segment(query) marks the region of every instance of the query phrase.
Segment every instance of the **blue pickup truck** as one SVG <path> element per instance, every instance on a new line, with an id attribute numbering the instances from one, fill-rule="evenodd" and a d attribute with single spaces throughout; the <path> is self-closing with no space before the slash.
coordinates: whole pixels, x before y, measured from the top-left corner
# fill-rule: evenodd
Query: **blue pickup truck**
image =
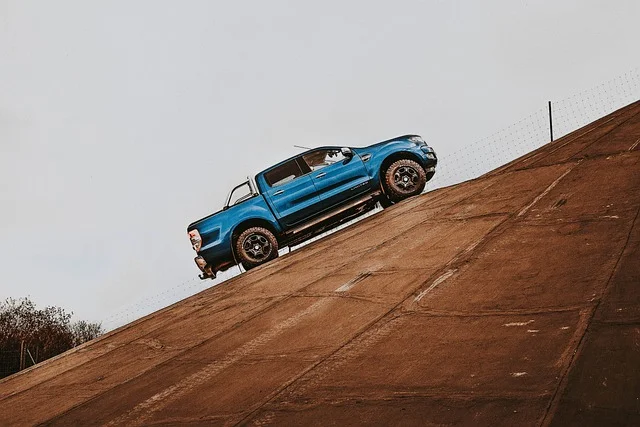
<path id="1" fill-rule="evenodd" d="M 319 147 L 287 159 L 246 180 L 232 189 L 222 210 L 190 224 L 187 229 L 192 246 L 197 254 L 195 261 L 201 272 L 200 279 L 215 278 L 217 273 L 240 263 L 247 270 L 276 258 L 280 247 L 293 246 L 370 210 L 378 203 L 385 207 L 422 192 L 426 183 L 434 175 L 437 159 L 434 151 L 419 135 L 405 135 L 362 148 L 334 147 Z"/>

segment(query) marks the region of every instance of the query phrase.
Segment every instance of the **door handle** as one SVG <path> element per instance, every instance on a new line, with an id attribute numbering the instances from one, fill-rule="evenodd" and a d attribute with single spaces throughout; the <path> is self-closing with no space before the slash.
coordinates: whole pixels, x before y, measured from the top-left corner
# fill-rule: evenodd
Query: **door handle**
<path id="1" fill-rule="evenodd" d="M 321 178 L 327 175 L 326 174 L 325 172 L 321 172 L 323 173 L 318 173 L 320 174 L 316 175 L 316 178 Z"/>
<path id="2" fill-rule="evenodd" d="M 284 192 L 285 191 L 281 189 L 281 190 L 276 191 L 274 194 L 274 196 L 277 195 L 283 194 Z"/>

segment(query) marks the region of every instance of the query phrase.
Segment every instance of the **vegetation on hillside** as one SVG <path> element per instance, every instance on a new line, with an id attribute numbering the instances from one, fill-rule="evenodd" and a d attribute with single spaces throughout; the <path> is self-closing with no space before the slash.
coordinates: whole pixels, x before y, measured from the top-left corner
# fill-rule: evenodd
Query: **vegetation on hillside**
<path id="1" fill-rule="evenodd" d="M 0 378 L 14 373 L 52 357 L 99 336 L 104 333 L 101 324 L 88 322 L 83 320 L 71 322 L 72 313 L 67 313 L 63 308 L 51 306 L 40 309 L 28 298 L 8 299 L 0 303 Z"/>

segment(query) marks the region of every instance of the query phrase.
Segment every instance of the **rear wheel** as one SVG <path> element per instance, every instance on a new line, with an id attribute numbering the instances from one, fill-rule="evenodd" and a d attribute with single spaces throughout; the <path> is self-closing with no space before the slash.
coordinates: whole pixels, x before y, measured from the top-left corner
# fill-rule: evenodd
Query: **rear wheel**
<path id="1" fill-rule="evenodd" d="M 262 227 L 251 227 L 240 234 L 236 241 L 235 249 L 240 262 L 245 269 L 249 270 L 278 257 L 278 243 L 276 238 L 271 231 Z"/>
<path id="2" fill-rule="evenodd" d="M 391 164 L 384 172 L 383 177 L 383 184 L 388 197 L 391 202 L 397 202 L 411 196 L 418 195 L 423 191 L 427 181 L 424 169 L 415 161 L 407 159 L 400 159 Z"/>

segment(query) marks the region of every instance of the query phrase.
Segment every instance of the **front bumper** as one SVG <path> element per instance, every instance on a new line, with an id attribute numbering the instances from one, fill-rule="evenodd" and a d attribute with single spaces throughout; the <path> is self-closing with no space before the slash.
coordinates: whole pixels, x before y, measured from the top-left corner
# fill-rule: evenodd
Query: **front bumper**
<path id="1" fill-rule="evenodd" d="M 426 180 L 429 181 L 434 175 L 436 171 L 436 167 L 434 166 L 430 167 L 425 168 L 426 176 Z"/>
<path id="2" fill-rule="evenodd" d="M 424 162 L 424 166 L 427 182 L 433 177 L 435 173 L 438 160 L 435 151 L 430 147 L 425 145 L 420 147 L 422 154 Z"/>

